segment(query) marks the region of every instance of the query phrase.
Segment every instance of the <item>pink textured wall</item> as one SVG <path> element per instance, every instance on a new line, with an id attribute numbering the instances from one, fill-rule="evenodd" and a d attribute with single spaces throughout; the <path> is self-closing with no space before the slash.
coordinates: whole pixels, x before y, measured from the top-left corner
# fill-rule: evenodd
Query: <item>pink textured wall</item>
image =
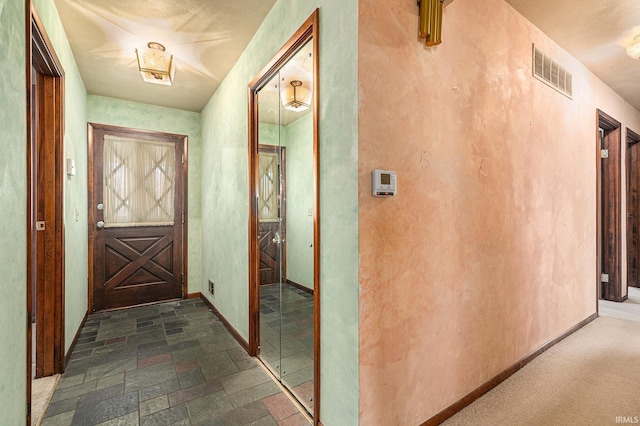
<path id="1" fill-rule="evenodd" d="M 501 0 L 454 0 L 444 11 L 443 45 L 427 49 L 416 38 L 418 9 L 415 0 L 359 0 L 359 139 L 360 349 L 360 425 L 417 425 L 438 413 L 542 345 L 596 311 L 596 108 L 600 108 L 637 132 L 640 128 L 640 114 Z M 574 100 L 569 99 L 531 77 L 532 42 L 574 74 Z M 399 195 L 392 199 L 374 199 L 370 194 L 370 170 L 376 168 L 397 170 Z"/>

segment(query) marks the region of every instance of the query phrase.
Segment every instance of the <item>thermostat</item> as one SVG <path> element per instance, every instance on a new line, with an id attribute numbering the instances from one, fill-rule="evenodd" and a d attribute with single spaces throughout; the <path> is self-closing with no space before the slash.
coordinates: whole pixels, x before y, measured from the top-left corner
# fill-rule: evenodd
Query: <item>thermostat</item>
<path id="1" fill-rule="evenodd" d="M 390 197 L 396 195 L 397 191 L 397 184 L 396 175 L 395 171 L 381 170 L 374 169 L 376 170 L 372 170 L 372 195 L 375 197 Z"/>

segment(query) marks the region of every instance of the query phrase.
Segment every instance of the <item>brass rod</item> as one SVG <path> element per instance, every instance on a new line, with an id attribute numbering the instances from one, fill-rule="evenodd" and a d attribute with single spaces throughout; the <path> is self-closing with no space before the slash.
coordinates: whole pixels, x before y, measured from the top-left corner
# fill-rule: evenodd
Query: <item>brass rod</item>
<path id="1" fill-rule="evenodd" d="M 426 44 L 428 46 L 432 46 L 440 44 L 442 42 L 441 38 L 442 28 L 442 20 L 443 4 L 441 0 L 432 0 L 431 3 L 432 3 L 433 11 L 430 17 L 429 33 L 427 37 Z"/>

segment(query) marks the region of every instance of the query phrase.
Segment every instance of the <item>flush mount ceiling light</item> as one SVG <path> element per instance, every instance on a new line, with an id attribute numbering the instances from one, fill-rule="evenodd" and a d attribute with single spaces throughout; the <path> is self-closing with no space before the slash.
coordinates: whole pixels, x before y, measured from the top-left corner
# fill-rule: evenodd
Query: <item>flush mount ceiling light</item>
<path id="1" fill-rule="evenodd" d="M 629 56 L 634 59 L 640 59 L 640 34 L 639 34 L 634 37 L 634 38 L 632 42 L 628 45 L 626 49 L 628 56 Z"/>
<path id="2" fill-rule="evenodd" d="M 173 56 L 165 52 L 165 48 L 162 44 L 154 42 L 149 42 L 146 48 L 136 49 L 138 67 L 144 81 L 150 83 L 166 85 L 171 85 L 173 81 L 175 73 L 175 64 L 173 61 Z"/>
<path id="3" fill-rule="evenodd" d="M 281 98 L 283 106 L 286 109 L 294 111 L 300 111 L 308 109 L 311 103 L 312 94 L 310 90 L 302 85 L 301 80 L 292 80 L 289 86 L 284 87 L 281 93 Z"/>

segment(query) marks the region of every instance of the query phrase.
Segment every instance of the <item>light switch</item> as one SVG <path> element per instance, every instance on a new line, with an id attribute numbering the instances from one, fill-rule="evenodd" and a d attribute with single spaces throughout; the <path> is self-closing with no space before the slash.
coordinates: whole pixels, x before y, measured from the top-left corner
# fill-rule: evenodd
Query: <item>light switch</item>
<path id="1" fill-rule="evenodd" d="M 69 158 L 67 158 L 67 175 L 70 176 L 75 176 L 76 174 L 75 162 L 73 159 Z"/>

